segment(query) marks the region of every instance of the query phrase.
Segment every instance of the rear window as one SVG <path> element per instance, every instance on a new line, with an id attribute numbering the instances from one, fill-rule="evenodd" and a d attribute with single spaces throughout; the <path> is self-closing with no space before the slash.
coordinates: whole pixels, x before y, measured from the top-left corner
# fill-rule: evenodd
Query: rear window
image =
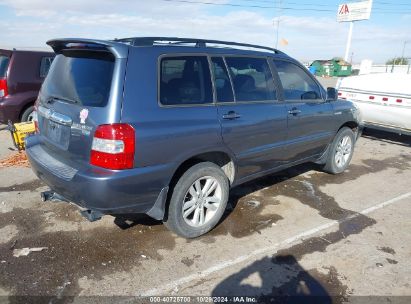
<path id="1" fill-rule="evenodd" d="M 276 92 L 275 87 L 270 69 L 267 60 L 262 58 L 236 57 L 226 57 L 226 61 L 230 71 L 235 93 L 236 101 L 267 101 L 276 99 Z"/>
<path id="2" fill-rule="evenodd" d="M 99 107 L 103 107 L 107 105 L 110 92 L 112 78 L 114 66 L 114 58 L 110 53 L 101 54 L 90 52 L 73 51 L 73 52 L 61 54 L 54 59 L 42 88 L 42 95 L 51 98 L 58 98 L 68 102 L 77 103 L 84 106 Z"/>
<path id="3" fill-rule="evenodd" d="M 8 66 L 9 62 L 9 57 L 0 55 L 0 78 L 2 78 L 6 76 Z"/>
<path id="4" fill-rule="evenodd" d="M 52 62 L 54 58 L 55 57 L 44 57 L 41 59 L 40 70 L 40 76 L 41 78 L 45 78 L 46 77 L 49 70 L 51 66 Z"/>
<path id="5" fill-rule="evenodd" d="M 207 57 L 203 56 L 182 56 L 180 57 L 170 57 L 162 59 L 160 65 L 160 100 L 163 105 L 179 105 L 202 104 L 212 103 L 213 101 L 211 78 Z"/>

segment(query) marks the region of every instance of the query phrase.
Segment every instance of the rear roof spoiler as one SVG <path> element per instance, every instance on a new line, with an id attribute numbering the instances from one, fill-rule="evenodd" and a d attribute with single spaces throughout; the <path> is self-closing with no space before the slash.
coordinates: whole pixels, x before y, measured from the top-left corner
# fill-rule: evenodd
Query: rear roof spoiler
<path id="1" fill-rule="evenodd" d="M 88 48 L 97 50 L 99 49 L 106 49 L 112 53 L 113 53 L 116 58 L 127 58 L 129 46 L 123 43 L 109 41 L 103 40 L 85 39 L 79 38 L 65 38 L 61 39 L 55 39 L 47 41 L 47 45 L 49 45 L 54 51 L 54 52 L 58 54 L 62 52 L 62 50 L 67 49 L 71 47 L 70 45 L 76 44 L 80 44 L 86 49 Z"/>

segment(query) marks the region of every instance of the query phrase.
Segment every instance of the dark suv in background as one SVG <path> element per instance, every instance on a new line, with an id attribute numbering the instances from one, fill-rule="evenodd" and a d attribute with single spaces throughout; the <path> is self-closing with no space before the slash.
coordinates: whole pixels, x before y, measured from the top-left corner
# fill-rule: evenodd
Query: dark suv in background
<path id="1" fill-rule="evenodd" d="M 52 61 L 54 57 L 54 53 L 50 52 L 31 51 L 21 50 L 6 50 L 0 49 L 0 123 L 7 123 L 8 119 L 13 122 L 24 121 L 30 121 L 33 117 L 34 104 L 42 83 L 46 76 Z"/>
<path id="2" fill-rule="evenodd" d="M 52 190 L 41 193 L 44 200 L 60 200 L 73 202 L 82 207 L 82 214 L 90 220 L 97 220 L 104 214 L 144 213 L 165 223 L 168 228 L 180 235 L 189 238 L 196 237 L 209 231 L 219 222 L 226 207 L 230 188 L 265 175 L 305 162 L 316 162 L 323 165 L 325 171 L 335 174 L 344 172 L 351 159 L 358 130 L 358 112 L 351 102 L 337 99 L 337 91 L 332 88 L 325 90 L 303 65 L 280 51 L 266 47 L 229 42 L 178 38 L 131 38 L 112 41 L 77 39 L 52 40 L 48 42 L 57 55 L 40 92 L 37 104 L 38 133 L 26 140 L 27 154 L 34 171 Z"/>

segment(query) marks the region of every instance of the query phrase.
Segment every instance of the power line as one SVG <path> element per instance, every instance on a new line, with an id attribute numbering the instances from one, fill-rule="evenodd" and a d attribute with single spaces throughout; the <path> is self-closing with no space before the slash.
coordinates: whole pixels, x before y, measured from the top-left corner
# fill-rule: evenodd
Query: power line
<path id="1" fill-rule="evenodd" d="M 396 3 L 386 2 L 374 1 L 376 2 L 372 2 L 374 3 L 382 5 L 387 5 L 402 6 L 410 6 L 411 4 L 409 3 Z"/>
<path id="2" fill-rule="evenodd" d="M 328 7 L 335 7 L 335 5 L 331 4 L 322 4 L 304 3 L 300 3 L 284 1 L 283 3 L 287 5 L 291 4 L 292 5 L 310 6 Z M 273 0 L 238 0 L 236 1 L 249 2 L 254 2 L 267 3 L 273 3 Z"/>
<path id="3" fill-rule="evenodd" d="M 250 8 L 269 9 L 273 9 L 278 7 L 273 6 L 253 5 L 238 4 L 230 3 L 220 3 L 210 2 L 200 1 L 180 0 L 160 0 L 158 1 L 173 2 L 185 3 L 194 4 L 210 5 L 221 6 L 241 7 Z M 286 10 L 307 11 L 328 12 L 332 12 L 335 10 L 325 9 L 321 9 L 303 8 L 281 7 L 282 10 Z"/>
<path id="4" fill-rule="evenodd" d="M 158 0 L 161 1 L 168 2 L 183 3 L 190 4 L 207 5 L 218 6 L 241 7 L 246 8 L 263 9 L 277 9 L 276 6 L 252 5 L 241 4 L 229 3 L 220 3 L 201 1 L 179 0 Z M 282 10 L 297 11 L 325 12 L 333 12 L 337 11 L 334 9 L 302 8 L 292 7 L 286 6 L 288 7 L 281 7 Z M 376 8 L 378 9 L 373 9 L 373 13 L 376 14 L 380 13 L 383 14 L 402 14 L 411 13 L 411 11 L 387 11 L 387 9 Z"/>
<path id="5" fill-rule="evenodd" d="M 408 10 L 411 10 L 411 3 L 407 4 L 401 4 L 402 6 L 406 6 L 407 11 L 406 11 L 402 8 L 396 7 L 384 7 L 386 3 L 386 5 L 395 6 L 396 4 L 381 2 L 381 7 L 378 3 L 376 6 L 374 1 L 373 9 L 371 10 L 376 11 L 382 10 L 385 11 L 392 11 L 401 13 L 401 12 L 408 12 Z M 287 2 L 283 2 L 284 4 L 290 6 L 288 5 L 307 6 L 316 8 L 320 7 L 321 8 L 331 8 L 335 9 L 339 6 L 335 4 L 322 4 L 305 3 L 291 2 L 285 1 Z M 237 0 L 237 1 L 249 3 L 261 2 L 262 3 L 271 3 L 274 1 L 270 0 Z M 293 7 L 289 7 L 289 9 L 294 9 Z"/>
<path id="6" fill-rule="evenodd" d="M 337 4 L 328 3 L 326 4 L 322 3 L 298 2 L 294 2 L 284 1 L 283 3 L 286 5 L 295 5 L 304 6 L 325 7 L 336 7 L 339 5 Z M 374 7 L 376 3 L 379 6 L 387 6 L 385 5 L 392 6 L 407 6 L 411 7 L 411 3 L 401 3 L 401 4 L 385 2 L 379 2 L 375 1 L 374 0 L 373 5 Z M 253 3 L 257 2 L 262 3 L 273 3 L 273 0 L 238 0 L 236 1 L 244 2 L 248 2 Z M 354 2 L 358 2 L 356 1 L 352 1 L 349 3 Z"/>

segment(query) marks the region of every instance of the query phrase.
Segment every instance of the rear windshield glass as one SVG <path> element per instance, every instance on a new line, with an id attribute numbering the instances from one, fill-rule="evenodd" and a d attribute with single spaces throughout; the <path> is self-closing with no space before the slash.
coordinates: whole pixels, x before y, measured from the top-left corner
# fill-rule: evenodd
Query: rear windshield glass
<path id="1" fill-rule="evenodd" d="M 107 104 L 110 92 L 112 78 L 114 65 L 114 60 L 113 56 L 108 54 L 103 56 L 97 56 L 91 52 L 72 52 L 58 55 L 53 62 L 42 88 L 42 95 L 48 98 L 54 98 L 61 99 L 67 102 L 77 103 L 84 106 L 103 107 Z"/>
<path id="2" fill-rule="evenodd" d="M 0 55 L 0 78 L 2 78 L 6 76 L 8 66 L 9 62 L 9 57 Z"/>

